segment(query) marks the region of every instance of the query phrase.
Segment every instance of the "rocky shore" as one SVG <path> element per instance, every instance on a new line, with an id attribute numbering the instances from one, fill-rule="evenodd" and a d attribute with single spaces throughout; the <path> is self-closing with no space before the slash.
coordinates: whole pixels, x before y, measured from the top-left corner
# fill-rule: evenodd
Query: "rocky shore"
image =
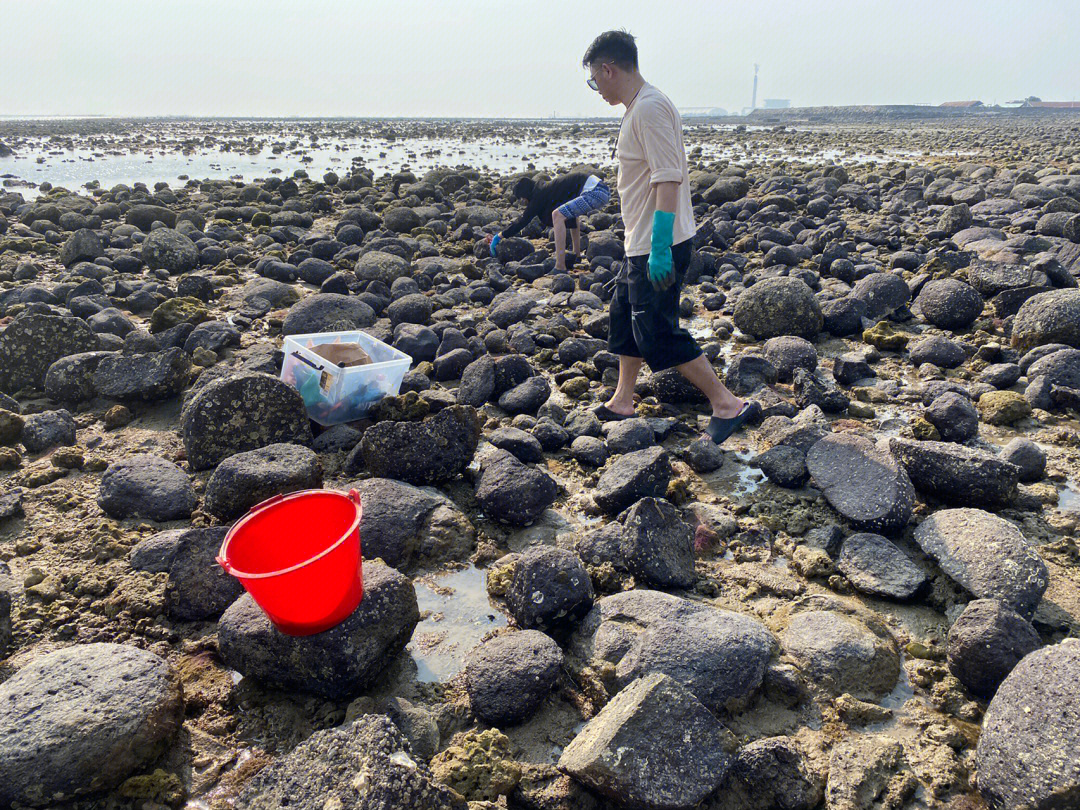
<path id="1" fill-rule="evenodd" d="M 698 230 L 680 314 L 730 389 L 762 404 L 761 419 L 719 448 L 700 438 L 707 414 L 702 397 L 675 372 L 641 375 L 637 419 L 602 425 L 589 410 L 610 397 L 618 363 L 605 346 L 612 263 L 623 255 L 617 201 L 583 221 L 583 254 L 568 273 L 555 272 L 551 236 L 535 222 L 489 257 L 485 239 L 514 217 L 513 172 L 462 164 L 444 151 L 386 173 L 355 159 L 322 173 L 301 159 L 320 137 L 392 137 L 606 143 L 610 121 L 564 125 L 415 122 L 308 122 L 274 175 L 72 187 L 13 179 L 0 194 L 0 806 L 128 810 L 257 808 L 598 810 L 620 808 L 846 810 L 1060 808 L 1080 806 L 1080 438 L 1080 129 L 1067 117 L 769 129 L 693 126 L 686 134 Z M 214 558 L 230 524 L 272 494 L 323 487 L 362 494 L 365 600 L 342 625 L 308 638 L 282 635 Z M 361 328 L 413 358 L 399 395 L 382 401 L 368 419 L 325 429 L 308 418 L 300 393 L 279 379 L 284 335 Z M 203 149 L 211 126 L 217 144 L 272 151 L 283 141 L 264 124 L 3 122 L 0 143 L 15 156 L 76 149 Z M 614 166 L 591 166 L 614 185 Z M 582 162 L 568 146 L 561 169 Z"/>

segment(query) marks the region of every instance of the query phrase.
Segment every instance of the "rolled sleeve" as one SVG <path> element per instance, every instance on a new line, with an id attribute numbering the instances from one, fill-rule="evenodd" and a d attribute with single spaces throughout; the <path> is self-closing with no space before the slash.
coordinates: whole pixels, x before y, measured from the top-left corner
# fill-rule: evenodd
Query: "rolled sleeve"
<path id="1" fill-rule="evenodd" d="M 683 165 L 684 155 L 683 146 L 677 136 L 674 122 L 665 120 L 656 124 L 648 124 L 642 128 L 641 138 L 647 163 L 650 170 L 650 184 L 669 182 L 681 183 L 683 179 Z"/>

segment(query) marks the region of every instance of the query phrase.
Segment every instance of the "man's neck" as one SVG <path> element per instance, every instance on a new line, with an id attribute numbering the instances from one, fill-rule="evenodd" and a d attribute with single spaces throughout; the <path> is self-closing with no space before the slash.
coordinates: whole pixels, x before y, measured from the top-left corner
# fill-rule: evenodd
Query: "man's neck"
<path id="1" fill-rule="evenodd" d="M 619 102 L 628 108 L 646 82 L 638 72 L 628 78 L 626 84 L 620 91 L 619 98 Z"/>

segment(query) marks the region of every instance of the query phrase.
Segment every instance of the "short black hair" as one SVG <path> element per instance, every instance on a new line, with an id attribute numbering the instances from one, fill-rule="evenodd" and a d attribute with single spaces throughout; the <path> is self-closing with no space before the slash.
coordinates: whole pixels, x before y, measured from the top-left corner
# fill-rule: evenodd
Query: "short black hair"
<path id="1" fill-rule="evenodd" d="M 512 189 L 513 196 L 520 199 L 531 200 L 535 189 L 535 181 L 529 177 L 523 177 L 516 181 Z"/>
<path id="2" fill-rule="evenodd" d="M 607 31 L 596 37 L 587 50 L 582 61 L 583 66 L 588 68 L 595 64 L 608 62 L 613 63 L 624 70 L 638 70 L 638 53 L 634 38 L 625 29 Z"/>

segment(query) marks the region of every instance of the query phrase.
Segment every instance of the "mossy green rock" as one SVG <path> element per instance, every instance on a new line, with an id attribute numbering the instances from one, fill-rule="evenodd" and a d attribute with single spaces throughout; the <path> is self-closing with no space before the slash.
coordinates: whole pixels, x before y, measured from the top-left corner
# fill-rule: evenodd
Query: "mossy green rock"
<path id="1" fill-rule="evenodd" d="M 978 399 L 977 407 L 983 422 L 994 425 L 1008 425 L 1027 417 L 1031 414 L 1031 406 L 1022 394 L 1014 391 L 989 391 Z"/>
<path id="2" fill-rule="evenodd" d="M 471 801 L 497 801 L 499 796 L 509 794 L 519 782 L 521 775 L 521 766 L 511 758 L 509 739 L 497 729 L 489 729 L 483 732 L 471 731 L 466 733 L 432 760 L 431 769 L 436 779 Z"/>
<path id="3" fill-rule="evenodd" d="M 908 336 L 897 331 L 885 321 L 880 321 L 870 328 L 863 331 L 862 338 L 864 342 L 884 351 L 902 351 L 906 346 L 909 340 Z"/>
<path id="4" fill-rule="evenodd" d="M 152 313 L 150 326 L 153 333 L 161 332 L 185 322 L 196 325 L 209 319 L 209 312 L 203 303 L 194 297 L 177 297 L 168 300 L 157 307 Z"/>

